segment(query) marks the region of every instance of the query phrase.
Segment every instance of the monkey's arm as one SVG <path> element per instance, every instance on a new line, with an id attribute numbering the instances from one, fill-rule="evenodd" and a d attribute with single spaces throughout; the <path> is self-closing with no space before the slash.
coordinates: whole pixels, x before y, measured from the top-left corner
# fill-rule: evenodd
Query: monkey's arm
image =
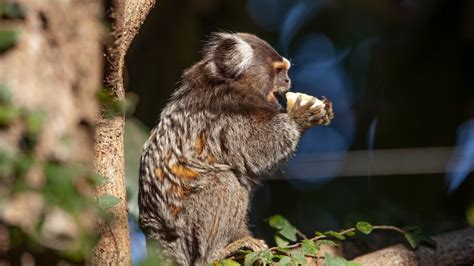
<path id="1" fill-rule="evenodd" d="M 286 160 L 294 153 L 301 134 L 300 126 L 286 113 L 281 113 L 268 120 L 246 119 L 242 119 L 232 124 L 222 140 L 227 149 L 228 158 L 232 160 L 232 165 L 239 166 L 240 170 L 250 174 L 254 174 L 258 175 L 266 173 L 272 170 L 282 162 Z"/>
<path id="2" fill-rule="evenodd" d="M 267 120 L 257 119 L 237 119 L 227 134 L 229 138 L 223 145 L 228 145 L 232 153 L 232 158 L 237 159 L 233 165 L 240 165 L 243 170 L 257 175 L 271 171 L 282 162 L 288 159 L 295 151 L 300 137 L 305 130 L 316 125 L 327 125 L 333 117 L 332 105 L 330 101 L 324 98 L 324 105 L 315 108 L 311 108 L 314 102 L 310 101 L 306 104 L 300 105 L 301 98 L 299 96 L 292 108 L 286 113 L 281 113 Z"/>

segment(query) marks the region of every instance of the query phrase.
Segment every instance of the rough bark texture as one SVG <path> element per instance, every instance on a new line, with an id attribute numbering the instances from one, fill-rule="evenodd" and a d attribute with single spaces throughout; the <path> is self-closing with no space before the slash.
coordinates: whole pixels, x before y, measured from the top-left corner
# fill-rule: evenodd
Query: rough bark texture
<path id="1" fill-rule="evenodd" d="M 18 1 L 25 11 L 24 18 L 0 19 L 0 30 L 13 29 L 20 34 L 14 46 L 0 55 L 0 84 L 6 87 L 11 94 L 11 105 L 21 109 L 23 114 L 6 126 L 0 127 L 0 150 L 16 156 L 24 151 L 24 140 L 28 127 L 24 114 L 44 114 L 42 125 L 37 135 L 36 145 L 29 150 L 27 155 L 34 159 L 34 164 L 24 176 L 0 172 L 0 224 L 20 227 L 24 233 L 32 232 L 42 217 L 47 221 L 52 221 L 53 227 L 45 223 L 42 228 L 61 235 L 55 235 L 61 237 L 78 236 L 66 234 L 78 228 L 78 223 L 85 222 L 72 219 L 63 209 L 51 207 L 39 191 L 44 187 L 45 179 L 44 169 L 46 164 L 52 162 L 58 165 L 67 165 L 79 163 L 91 166 L 93 150 L 93 127 L 98 109 L 95 92 L 100 88 L 102 73 L 100 18 L 102 11 L 102 4 L 94 0 L 82 0 L 80 1 Z M 54 238 L 40 239 L 40 244 L 61 250 L 64 246 L 61 241 Z M 19 193 L 10 193 L 13 184 L 22 178 L 30 189 Z M 8 230 L 2 227 L 0 235 L 3 248 L 0 252 L 8 249 Z M 0 1 L 2 5 L 14 1 Z"/>
<path id="2" fill-rule="evenodd" d="M 129 234 L 127 218 L 127 206 L 125 184 L 124 145 L 124 115 L 112 117 L 99 116 L 96 127 L 95 140 L 95 171 L 108 179 L 107 183 L 97 188 L 96 195 L 108 194 L 118 197 L 121 201 L 109 211 L 113 217 L 108 224 L 100 225 L 101 237 L 95 249 L 93 256 L 93 265 L 130 265 L 130 251 Z M 124 101 L 124 62 L 126 53 L 131 43 L 156 0 L 132 0 L 126 1 L 114 0 L 109 2 L 108 17 L 112 23 L 111 42 L 106 48 L 105 85 L 110 89 L 110 93 L 119 101 Z"/>
<path id="3" fill-rule="evenodd" d="M 434 237 L 438 245 L 436 249 L 422 246 L 415 251 L 409 249 L 405 246 L 400 244 L 388 247 L 359 257 L 354 260 L 367 266 L 376 265 L 426 265 L 466 265 L 474 263 L 474 227 L 448 233 Z"/>

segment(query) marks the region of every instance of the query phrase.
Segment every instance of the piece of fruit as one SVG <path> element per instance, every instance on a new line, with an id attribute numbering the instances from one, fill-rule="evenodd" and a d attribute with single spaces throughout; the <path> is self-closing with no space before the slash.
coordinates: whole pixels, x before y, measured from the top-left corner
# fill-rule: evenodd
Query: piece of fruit
<path id="1" fill-rule="evenodd" d="M 302 99 L 300 103 L 300 105 L 304 105 L 309 101 L 313 100 L 316 102 L 309 108 L 314 108 L 318 106 L 320 106 L 324 107 L 324 102 L 313 96 L 306 94 L 303 93 L 287 92 L 285 96 L 286 96 L 287 102 L 287 109 L 290 109 L 295 103 L 299 95 Z"/>

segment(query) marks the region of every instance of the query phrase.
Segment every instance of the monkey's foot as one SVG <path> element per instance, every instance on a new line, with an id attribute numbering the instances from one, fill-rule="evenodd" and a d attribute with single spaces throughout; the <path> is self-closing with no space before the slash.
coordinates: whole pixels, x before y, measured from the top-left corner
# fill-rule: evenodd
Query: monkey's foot
<path id="1" fill-rule="evenodd" d="M 311 122 L 315 125 L 329 125 L 331 120 L 334 118 L 334 115 L 332 107 L 332 103 L 330 100 L 323 96 L 323 101 L 324 105 L 317 106 L 313 109 L 320 109 L 319 111 L 315 112 L 316 114 L 311 117 Z"/>
<path id="2" fill-rule="evenodd" d="M 246 248 L 256 252 L 264 250 L 268 248 L 267 244 L 262 240 L 254 238 L 250 236 L 246 236 L 233 242 L 229 244 L 223 249 L 218 253 L 217 258 L 221 259 L 226 258 L 230 256 L 235 255 L 238 251 Z"/>

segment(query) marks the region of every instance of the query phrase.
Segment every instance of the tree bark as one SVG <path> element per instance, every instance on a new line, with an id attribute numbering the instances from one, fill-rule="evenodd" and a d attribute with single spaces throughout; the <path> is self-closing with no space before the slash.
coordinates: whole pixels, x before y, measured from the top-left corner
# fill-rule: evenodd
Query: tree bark
<path id="1" fill-rule="evenodd" d="M 108 182 L 96 188 L 96 195 L 112 195 L 120 199 L 120 203 L 109 210 L 113 217 L 108 224 L 100 224 L 101 236 L 93 255 L 93 265 L 130 265 L 130 250 L 125 183 L 124 138 L 124 114 L 112 117 L 108 117 L 103 114 L 97 120 L 95 135 L 95 171 L 105 177 Z M 125 101 L 124 78 L 124 63 L 126 53 L 132 41 L 156 0 L 111 0 L 108 4 L 108 18 L 111 22 L 111 42 L 106 48 L 105 85 L 114 99 L 121 102 Z"/>
<path id="2" fill-rule="evenodd" d="M 353 260 L 367 266 L 376 265 L 411 265 L 424 265 L 428 266 L 433 265 L 466 265 L 474 262 L 474 227 L 465 229 L 440 235 L 433 238 L 438 244 L 436 249 L 420 246 L 415 252 L 404 245 L 400 244 L 388 247 L 359 257 Z"/>

